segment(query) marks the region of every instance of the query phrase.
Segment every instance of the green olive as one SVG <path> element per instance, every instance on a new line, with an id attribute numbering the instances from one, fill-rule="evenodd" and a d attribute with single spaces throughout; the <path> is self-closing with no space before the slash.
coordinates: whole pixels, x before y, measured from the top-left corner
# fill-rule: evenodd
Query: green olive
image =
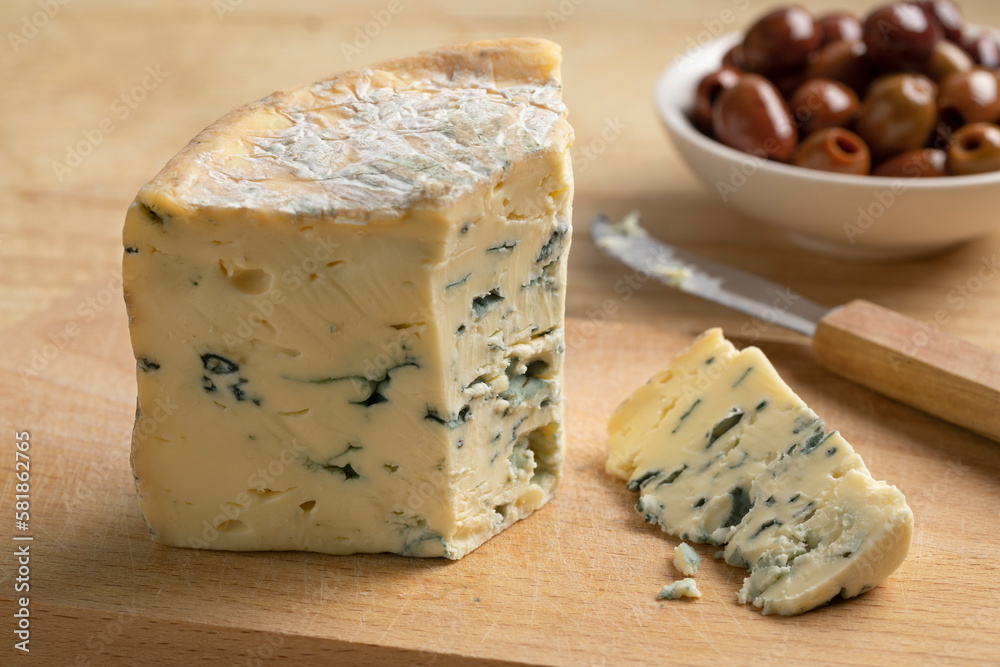
<path id="1" fill-rule="evenodd" d="M 903 73 L 884 76 L 872 83 L 862 105 L 860 116 L 856 124 L 856 131 L 867 143 L 875 160 L 879 161 L 897 153 L 922 147 L 926 144 L 936 125 L 938 114 L 936 99 L 938 86 L 920 74 Z"/>
<path id="2" fill-rule="evenodd" d="M 971 70 L 974 65 L 972 59 L 964 49 L 955 43 L 945 40 L 941 40 L 935 44 L 930 57 L 922 69 L 933 80 L 939 83 L 953 73 Z"/>

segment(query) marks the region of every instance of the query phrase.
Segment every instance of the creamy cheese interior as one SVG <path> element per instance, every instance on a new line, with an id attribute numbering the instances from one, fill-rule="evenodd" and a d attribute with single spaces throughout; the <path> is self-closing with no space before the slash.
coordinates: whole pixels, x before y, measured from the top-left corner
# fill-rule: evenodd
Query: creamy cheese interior
<path id="1" fill-rule="evenodd" d="M 866 592 L 890 575 L 903 562 L 911 543 L 913 516 L 900 490 L 874 479 L 859 456 L 837 431 L 826 432 L 825 425 L 781 379 L 760 349 L 751 347 L 738 352 L 717 328 L 707 331 L 620 406 L 609 421 L 608 471 L 628 481 L 628 488 L 640 494 L 636 509 L 650 522 L 683 539 L 725 546 L 726 562 L 751 569 L 738 596 L 741 602 L 752 602 L 767 614 L 798 614 L 825 603 L 837 595 L 847 598 Z"/>
<path id="2" fill-rule="evenodd" d="M 571 238 L 572 175 L 568 150 L 573 138 L 560 97 L 558 46 L 542 40 L 502 40 L 424 53 L 274 95 L 227 115 L 192 141 L 135 199 L 125 224 L 125 293 L 138 369 L 138 407 L 132 459 L 142 510 L 156 540 L 175 546 L 243 550 L 306 550 L 337 554 L 386 551 L 405 555 L 459 558 L 549 500 L 561 476 L 563 427 L 562 371 L 566 260 Z"/>

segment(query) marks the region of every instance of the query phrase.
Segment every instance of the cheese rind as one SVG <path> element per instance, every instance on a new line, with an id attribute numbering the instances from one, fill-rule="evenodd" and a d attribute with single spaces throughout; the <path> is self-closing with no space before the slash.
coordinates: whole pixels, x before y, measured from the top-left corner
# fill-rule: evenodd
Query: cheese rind
<path id="1" fill-rule="evenodd" d="M 681 539 L 723 545 L 727 563 L 751 569 L 738 596 L 741 602 L 752 602 L 767 614 L 797 615 L 837 597 L 854 597 L 876 586 L 901 564 L 910 546 L 913 518 L 902 494 L 896 488 L 873 479 L 860 457 L 838 432 L 826 432 L 824 423 L 788 388 L 759 349 L 751 347 L 738 352 L 716 328 L 702 334 L 665 369 L 623 403 L 609 420 L 609 472 L 628 480 L 629 489 L 641 493 L 636 508 L 648 520 Z"/>
<path id="2" fill-rule="evenodd" d="M 306 550 L 337 554 L 386 551 L 411 556 L 461 557 L 549 500 L 561 477 L 563 426 L 562 371 L 566 260 L 571 238 L 572 175 L 568 150 L 573 138 L 560 97 L 558 46 L 542 40 L 504 40 L 453 47 L 390 62 L 271 96 L 228 115 L 202 133 L 139 192 L 125 223 L 124 288 L 138 370 L 138 409 L 133 441 L 133 464 L 142 511 L 156 540 L 169 545 L 232 550 Z"/>

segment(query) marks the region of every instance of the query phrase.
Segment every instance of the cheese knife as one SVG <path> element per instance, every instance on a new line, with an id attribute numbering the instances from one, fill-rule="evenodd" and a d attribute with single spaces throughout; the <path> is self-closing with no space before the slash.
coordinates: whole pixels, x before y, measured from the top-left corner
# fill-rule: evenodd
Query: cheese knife
<path id="1" fill-rule="evenodd" d="M 984 348 L 867 301 L 859 299 L 835 308 L 825 308 L 784 287 L 755 275 L 683 252 L 650 236 L 640 224 L 638 214 L 633 212 L 617 225 L 598 213 L 590 228 L 592 240 L 606 254 L 637 271 L 680 290 L 729 307 L 759 319 L 763 323 L 773 323 L 812 338 L 812 346 L 817 361 L 824 369 L 906 404 L 1000 442 L 1000 353 Z"/>

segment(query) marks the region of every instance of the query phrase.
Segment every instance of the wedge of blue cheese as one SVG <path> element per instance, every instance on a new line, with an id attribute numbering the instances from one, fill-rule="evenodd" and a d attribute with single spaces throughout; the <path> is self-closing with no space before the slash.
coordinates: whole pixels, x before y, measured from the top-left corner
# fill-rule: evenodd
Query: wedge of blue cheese
<path id="1" fill-rule="evenodd" d="M 125 220 L 124 290 L 138 372 L 138 408 L 133 440 L 133 465 L 142 511 L 156 541 L 175 546 L 237 550 L 307 550 L 340 555 L 367 551 L 458 559 L 550 500 L 562 468 L 565 264 L 570 245 L 573 183 L 569 150 L 573 137 L 561 98 L 559 47 L 545 40 L 515 39 L 472 43 L 394 60 L 272 95 L 231 113 L 201 133 L 139 192 Z"/>
<path id="2" fill-rule="evenodd" d="M 724 555 L 728 564 L 751 569 L 738 595 L 740 602 L 751 602 L 767 614 L 792 615 L 808 611 L 839 595 L 847 599 L 872 589 L 900 566 L 910 547 L 913 517 L 901 491 L 873 478 L 859 456 L 837 431 L 827 432 L 823 421 L 784 383 L 761 351 L 753 347 L 738 351 L 716 328 L 703 334 L 616 410 L 609 422 L 608 471 L 628 481 L 628 489 L 640 493 L 636 508 L 645 518 L 680 539 L 725 546 Z"/>

